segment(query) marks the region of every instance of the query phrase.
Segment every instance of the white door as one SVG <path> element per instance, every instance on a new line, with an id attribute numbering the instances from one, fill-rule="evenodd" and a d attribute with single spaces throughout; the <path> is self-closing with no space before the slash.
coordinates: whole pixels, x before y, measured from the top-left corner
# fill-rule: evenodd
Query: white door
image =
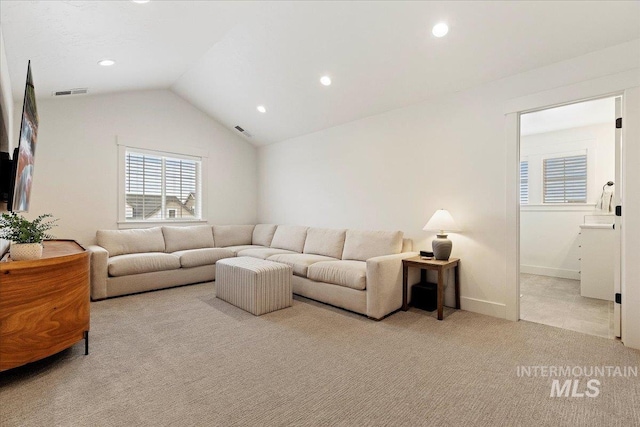
<path id="1" fill-rule="evenodd" d="M 615 98 L 615 115 L 616 119 L 615 140 L 615 183 L 614 206 L 622 206 L 621 196 L 622 192 L 622 161 L 622 129 L 618 127 L 618 122 L 622 120 L 622 97 Z M 621 252 L 621 241 L 622 217 L 616 215 L 615 220 L 615 227 L 614 231 L 615 235 L 614 282 L 614 291 L 617 295 L 621 293 L 621 263 L 622 259 Z M 616 337 L 621 337 L 621 305 L 614 300 L 614 332 Z"/>

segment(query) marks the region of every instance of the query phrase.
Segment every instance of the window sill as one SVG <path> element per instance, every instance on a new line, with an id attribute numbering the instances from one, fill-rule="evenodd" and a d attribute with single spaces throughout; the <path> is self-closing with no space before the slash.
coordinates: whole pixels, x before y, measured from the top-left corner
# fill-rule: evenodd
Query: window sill
<path id="1" fill-rule="evenodd" d="M 159 226 L 166 225 L 164 226 L 179 225 L 204 225 L 208 224 L 208 220 L 201 219 L 199 220 L 176 220 L 138 221 L 133 220 L 127 221 L 117 221 L 118 229 L 146 228 Z"/>
<path id="2" fill-rule="evenodd" d="M 556 212 L 560 211 L 571 212 L 601 212 L 596 210 L 594 204 L 537 204 L 533 205 L 527 204 L 529 205 L 520 205 L 520 210 L 527 212 Z"/>

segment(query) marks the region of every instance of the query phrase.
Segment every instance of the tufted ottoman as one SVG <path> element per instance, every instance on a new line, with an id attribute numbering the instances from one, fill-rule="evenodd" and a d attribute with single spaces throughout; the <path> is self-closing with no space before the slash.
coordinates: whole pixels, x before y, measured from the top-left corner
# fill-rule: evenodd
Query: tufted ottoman
<path id="1" fill-rule="evenodd" d="M 255 315 L 260 315 L 292 306 L 292 268 L 285 264 L 249 257 L 238 257 L 236 258 L 228 258 L 217 261 L 216 266 L 216 297 Z"/>

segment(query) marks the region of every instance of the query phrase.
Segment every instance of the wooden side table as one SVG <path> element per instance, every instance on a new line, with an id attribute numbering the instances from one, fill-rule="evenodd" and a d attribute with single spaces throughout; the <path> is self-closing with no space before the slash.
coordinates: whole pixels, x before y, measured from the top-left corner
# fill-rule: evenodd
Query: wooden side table
<path id="1" fill-rule="evenodd" d="M 444 291 L 444 279 L 446 270 L 453 268 L 455 276 L 455 308 L 460 310 L 459 274 L 459 258 L 451 258 L 447 261 L 431 260 L 422 259 L 421 257 L 403 259 L 403 311 L 407 311 L 409 307 L 408 302 L 408 270 L 410 267 L 422 269 L 420 271 L 426 273 L 427 270 L 437 271 L 438 276 L 437 283 L 437 304 L 438 320 L 443 320 Z"/>

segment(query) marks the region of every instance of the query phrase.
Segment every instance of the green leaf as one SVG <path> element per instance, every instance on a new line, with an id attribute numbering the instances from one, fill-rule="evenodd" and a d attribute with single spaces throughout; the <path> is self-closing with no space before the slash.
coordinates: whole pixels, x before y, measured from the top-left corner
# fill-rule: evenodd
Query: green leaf
<path id="1" fill-rule="evenodd" d="M 54 237 L 45 232 L 56 226 L 57 219 L 53 219 L 53 214 L 44 214 L 31 221 L 14 212 L 2 213 L 0 220 L 0 238 L 8 240 L 17 243 L 40 243 L 45 239 L 49 239 Z"/>

